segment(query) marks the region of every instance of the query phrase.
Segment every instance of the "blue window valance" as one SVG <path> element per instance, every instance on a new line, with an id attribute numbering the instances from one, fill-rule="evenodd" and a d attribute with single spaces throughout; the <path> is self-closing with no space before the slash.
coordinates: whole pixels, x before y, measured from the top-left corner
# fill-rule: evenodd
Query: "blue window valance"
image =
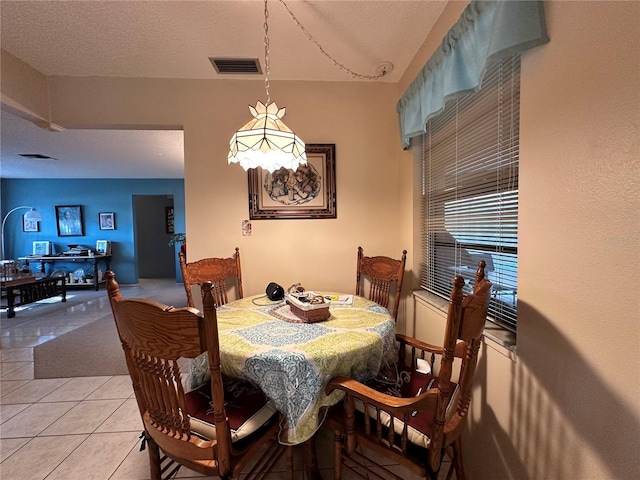
<path id="1" fill-rule="evenodd" d="M 487 63 L 493 59 L 511 55 L 548 42 L 542 1 L 491 1 L 473 0 L 467 7 L 459 19 L 446 35 L 439 48 L 431 57 L 408 88 L 397 104 L 403 148 L 409 148 L 410 138 L 424 134 L 426 122 L 442 110 L 447 99 L 476 91 L 480 86 Z"/>

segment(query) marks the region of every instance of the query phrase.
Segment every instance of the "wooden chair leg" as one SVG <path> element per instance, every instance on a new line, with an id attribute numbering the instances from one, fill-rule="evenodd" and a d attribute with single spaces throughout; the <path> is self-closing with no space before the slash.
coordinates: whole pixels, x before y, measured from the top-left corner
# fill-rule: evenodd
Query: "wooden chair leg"
<path id="1" fill-rule="evenodd" d="M 334 473 L 334 480 L 341 480 L 342 444 L 342 436 L 339 430 L 334 430 L 334 463 L 333 467 Z"/>
<path id="2" fill-rule="evenodd" d="M 302 447 L 303 449 L 303 455 L 305 467 L 307 471 L 308 477 L 313 480 L 322 480 L 322 477 L 319 471 L 315 441 L 315 437 L 311 437 L 310 439 L 303 443 Z"/>
<path id="3" fill-rule="evenodd" d="M 147 444 L 146 447 L 148 450 L 150 469 L 150 476 L 151 480 L 162 480 L 161 473 L 161 463 L 160 450 L 157 444 L 149 437 L 146 440 Z"/>
<path id="4" fill-rule="evenodd" d="M 427 466 L 426 473 L 427 471 L 427 478 L 430 480 L 438 480 L 439 474 L 439 472 L 435 472 L 430 468 L 432 467 Z"/>
<path id="5" fill-rule="evenodd" d="M 285 476 L 286 480 L 293 480 L 293 463 L 294 447 L 290 446 L 285 447 L 286 472 Z"/>
<path id="6" fill-rule="evenodd" d="M 455 468 L 455 464 L 453 460 L 452 460 L 448 470 L 447 473 L 446 480 L 452 480 L 452 478 Z"/>

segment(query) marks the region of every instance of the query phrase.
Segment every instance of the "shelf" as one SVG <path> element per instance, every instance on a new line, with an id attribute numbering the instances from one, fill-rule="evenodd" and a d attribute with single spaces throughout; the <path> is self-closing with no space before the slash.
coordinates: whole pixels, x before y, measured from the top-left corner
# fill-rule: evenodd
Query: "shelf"
<path id="1" fill-rule="evenodd" d="M 98 278 L 98 266 L 101 262 L 104 267 L 103 274 L 107 272 L 110 268 L 111 255 L 66 255 L 36 256 L 33 255 L 25 257 L 21 257 L 18 259 L 25 261 L 27 265 L 31 262 L 41 262 L 40 273 L 44 274 L 46 271 L 45 264 L 50 264 L 49 273 L 55 268 L 53 267 L 56 262 L 69 263 L 80 262 L 84 262 L 92 264 L 92 269 L 85 272 L 89 273 L 93 273 L 94 278 Z M 106 284 L 104 280 L 99 282 L 87 283 L 67 283 L 67 288 L 94 288 L 96 291 L 99 290 L 99 285 Z"/>

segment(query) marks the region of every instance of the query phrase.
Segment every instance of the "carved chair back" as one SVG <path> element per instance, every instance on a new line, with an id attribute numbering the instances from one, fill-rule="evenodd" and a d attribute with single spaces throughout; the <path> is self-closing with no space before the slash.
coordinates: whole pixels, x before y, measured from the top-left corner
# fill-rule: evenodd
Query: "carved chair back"
<path id="1" fill-rule="evenodd" d="M 391 312 L 395 320 L 397 320 L 406 260 L 407 251 L 403 250 L 402 256 L 399 260 L 384 256 L 377 256 L 369 257 L 364 255 L 362 247 L 358 247 L 357 266 L 356 295 L 365 295 L 365 280 L 369 281 L 369 286 L 367 298 L 388 309 L 391 297 L 392 289 L 395 283 L 395 288 L 393 291 L 393 308 Z"/>
<path id="2" fill-rule="evenodd" d="M 243 298 L 242 278 L 239 248 L 236 246 L 234 256 L 227 258 L 207 258 L 188 263 L 186 262 L 186 258 L 182 250 L 179 254 L 180 265 L 188 304 L 191 307 L 196 307 L 193 297 L 191 289 L 193 285 L 201 285 L 205 282 L 211 282 L 213 285 L 213 295 L 215 304 L 219 306 L 229 302 L 228 293 L 229 281 L 235 282 L 236 294 L 237 299 Z"/>

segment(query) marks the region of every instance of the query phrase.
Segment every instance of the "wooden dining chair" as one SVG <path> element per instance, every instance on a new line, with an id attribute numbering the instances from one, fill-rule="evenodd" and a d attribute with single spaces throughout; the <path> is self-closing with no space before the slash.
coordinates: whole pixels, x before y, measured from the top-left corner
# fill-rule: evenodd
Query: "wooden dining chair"
<path id="1" fill-rule="evenodd" d="M 293 479 L 293 460 L 291 447 L 284 449 L 278 442 L 279 416 L 273 403 L 265 398 L 262 391 L 247 382 L 224 377 L 221 372 L 217 319 L 211 282 L 205 282 L 201 287 L 203 293 L 204 315 L 192 307 L 174 308 L 149 299 L 123 299 L 113 271 L 106 272 L 108 295 L 142 421 L 144 438 L 142 446 L 148 448 L 151 480 L 172 479 L 182 465 L 206 476 L 218 476 L 223 479 L 237 478 L 241 474 L 254 478 L 271 469 L 285 449 L 287 479 Z M 200 356 L 204 351 L 208 360 L 210 380 L 199 386 L 184 380 L 188 373 L 182 370 L 181 365 L 191 366 L 190 360 Z M 254 466 L 249 472 L 243 471 L 250 461 Z"/>
<path id="2" fill-rule="evenodd" d="M 213 284 L 213 295 L 216 305 L 218 306 L 228 303 L 228 288 L 235 282 L 236 296 L 237 299 L 243 298 L 242 279 L 239 248 L 236 246 L 234 255 L 228 258 L 206 258 L 189 263 L 187 263 L 185 254 L 181 251 L 179 253 L 179 258 L 182 275 L 187 298 L 188 306 L 192 307 L 196 307 L 192 293 L 192 286 L 210 282 Z"/>
<path id="3" fill-rule="evenodd" d="M 472 294 L 463 295 L 464 279 L 460 276 L 454 277 L 449 306 L 443 346 L 435 346 L 397 333 L 396 339 L 399 344 L 399 359 L 395 370 L 388 375 L 380 375 L 373 381 L 366 385 L 346 377 L 334 378 L 325 389 L 327 394 L 335 390 L 342 390 L 346 394 L 342 404 L 330 412 L 329 420 L 334 432 L 334 479 L 340 480 L 343 467 L 359 472 L 362 478 L 403 479 L 382 465 L 381 459 L 386 458 L 402 466 L 422 478 L 437 479 L 444 451 L 448 452 L 452 458 L 447 480 L 455 470 L 457 480 L 465 479 L 461 453 L 461 436 L 469 409 L 474 375 L 491 292 L 491 283 L 484 276 L 485 261 L 480 261 L 478 267 Z M 436 356 L 441 358 L 438 374 L 433 374 Z M 363 470 L 369 471 L 374 477 L 363 477 Z M 457 375 L 453 375 L 454 365 Z"/>
<path id="4" fill-rule="evenodd" d="M 391 296 L 392 286 L 395 284 L 392 315 L 397 320 L 406 260 L 407 251 L 403 250 L 401 259 L 395 259 L 384 256 L 377 256 L 369 257 L 364 255 L 362 247 L 358 247 L 357 264 L 356 295 L 364 295 L 367 281 L 369 283 L 368 298 L 382 306 L 388 308 Z"/>

